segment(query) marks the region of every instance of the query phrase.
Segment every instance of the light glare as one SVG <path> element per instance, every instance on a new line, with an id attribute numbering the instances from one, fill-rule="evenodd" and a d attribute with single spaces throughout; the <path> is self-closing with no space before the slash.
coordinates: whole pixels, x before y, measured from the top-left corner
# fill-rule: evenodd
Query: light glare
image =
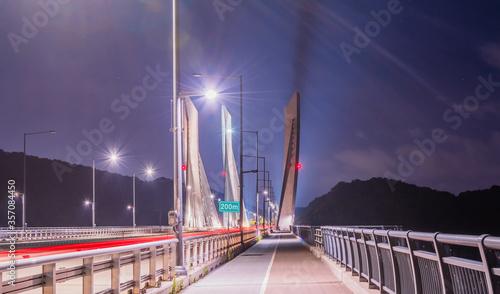
<path id="1" fill-rule="evenodd" d="M 216 98 L 217 94 L 214 90 L 207 90 L 205 94 L 205 95 L 208 99 L 212 99 Z"/>

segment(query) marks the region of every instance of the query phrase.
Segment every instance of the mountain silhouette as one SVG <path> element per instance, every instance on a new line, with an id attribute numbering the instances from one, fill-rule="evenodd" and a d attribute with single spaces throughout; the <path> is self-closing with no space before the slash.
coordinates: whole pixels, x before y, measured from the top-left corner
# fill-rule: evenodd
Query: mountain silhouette
<path id="1" fill-rule="evenodd" d="M 80 165 L 71 165 L 63 161 L 27 156 L 27 186 L 26 219 L 29 227 L 54 226 L 64 227 L 75 226 L 92 226 L 92 214 L 91 205 L 84 205 L 85 200 L 92 200 L 92 168 Z M 133 195 L 132 186 L 132 177 L 104 171 L 96 169 L 96 226 L 132 226 L 132 211 L 126 208 L 132 204 Z M 161 216 L 161 224 L 166 226 L 168 211 L 173 209 L 173 183 L 171 179 L 161 177 L 151 181 L 143 181 L 136 177 L 136 225 L 159 225 Z M 1 215 L 7 215 L 8 196 L 7 183 L 9 179 L 14 179 L 16 183 L 16 191 L 22 193 L 23 187 L 23 152 L 6 152 L 0 149 L 0 181 L 4 187 L 0 194 L 3 200 L 0 204 Z M 65 174 L 61 182 L 57 177 L 52 166 L 53 162 L 68 166 L 72 171 Z M 15 211 L 17 227 L 22 225 L 22 201 L 17 198 Z M 2 217 L 0 221 L 0 226 L 7 227 L 7 217 Z"/>
<path id="2" fill-rule="evenodd" d="M 365 181 L 355 180 L 349 183 L 341 182 L 324 195 L 315 199 L 305 208 L 296 211 L 295 224 L 312 225 L 402 225 L 404 229 L 409 230 L 435 232 L 469 234 L 485 234 L 500 235 L 500 187 L 495 185 L 489 189 L 463 192 L 456 196 L 448 192 L 444 192 L 399 181 L 390 180 L 383 178 L 373 178 Z"/>

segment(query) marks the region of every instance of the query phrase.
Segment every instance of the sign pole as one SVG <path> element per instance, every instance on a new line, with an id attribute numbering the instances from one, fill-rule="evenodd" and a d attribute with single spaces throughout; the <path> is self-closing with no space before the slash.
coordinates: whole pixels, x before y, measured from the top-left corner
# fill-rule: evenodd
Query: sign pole
<path id="1" fill-rule="evenodd" d="M 240 211 L 240 203 L 236 201 L 219 201 L 219 212 L 224 212 L 227 217 L 227 250 L 229 254 L 230 233 L 229 213 L 239 213 Z M 243 233 L 242 229 L 240 233 Z"/>

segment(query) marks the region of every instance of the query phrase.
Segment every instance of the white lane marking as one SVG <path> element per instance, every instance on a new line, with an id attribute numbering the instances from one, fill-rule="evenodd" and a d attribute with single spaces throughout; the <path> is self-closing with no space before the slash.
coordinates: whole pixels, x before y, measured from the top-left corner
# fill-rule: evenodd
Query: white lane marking
<path id="1" fill-rule="evenodd" d="M 280 236 L 277 243 L 276 244 L 271 260 L 271 261 L 266 272 L 266 274 L 263 283 L 261 287 L 260 294 L 264 294 L 266 289 L 268 280 L 270 275 L 270 273 L 275 257 L 277 250 L 281 237 L 282 236 Z"/>

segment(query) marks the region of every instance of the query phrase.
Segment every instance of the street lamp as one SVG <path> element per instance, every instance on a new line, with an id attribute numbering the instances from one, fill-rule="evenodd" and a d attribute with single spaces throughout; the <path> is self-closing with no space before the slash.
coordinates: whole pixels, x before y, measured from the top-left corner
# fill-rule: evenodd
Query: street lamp
<path id="1" fill-rule="evenodd" d="M 132 207 L 133 215 L 133 228 L 136 228 L 136 193 L 135 182 L 136 174 L 145 174 L 150 175 L 154 172 L 153 171 L 152 169 L 148 169 L 145 171 L 137 173 L 135 171 L 133 174 L 133 203 Z M 116 161 L 116 156 L 115 159 Z"/>
<path id="2" fill-rule="evenodd" d="M 240 230 L 241 243 L 244 248 L 243 225 L 243 167 L 243 135 L 242 137 L 243 129 L 243 82 L 242 75 L 238 76 L 229 76 L 212 74 L 208 74 L 194 73 L 193 76 L 196 77 L 214 77 L 228 79 L 239 79 L 240 85 L 240 162 L 239 185 L 240 201 L 240 218 L 239 222 Z"/>
<path id="3" fill-rule="evenodd" d="M 256 213 L 257 211 L 256 218 L 256 224 L 257 235 L 260 236 L 260 233 L 258 229 L 257 217 L 258 215 L 258 174 L 259 166 L 258 162 L 259 158 L 258 139 L 258 131 L 244 131 L 242 132 L 249 133 L 254 133 L 256 136 L 256 157 L 255 155 L 256 161 L 256 172 L 257 170 L 256 177 Z M 249 156 L 244 156 L 247 157 L 251 157 Z"/>
<path id="4" fill-rule="evenodd" d="M 23 188 L 22 207 L 22 227 L 23 231 L 25 231 L 26 225 L 26 213 L 25 209 L 26 201 L 26 137 L 30 135 L 45 134 L 50 134 L 57 133 L 54 131 L 43 131 L 45 132 L 40 132 L 24 133 L 24 160 L 23 181 Z"/>
<path id="5" fill-rule="evenodd" d="M 212 90 L 207 90 L 209 91 L 206 91 L 205 95 L 208 99 L 212 99 L 216 98 L 217 94 L 216 92 Z"/>
<path id="6" fill-rule="evenodd" d="M 106 160 L 110 159 L 111 161 L 115 162 L 118 158 L 116 154 L 113 154 L 109 157 L 93 158 L 93 191 L 92 210 L 92 227 L 94 228 L 96 227 L 95 214 L 95 210 L 96 206 L 95 201 L 96 201 L 95 196 L 95 161 L 98 160 Z"/>

